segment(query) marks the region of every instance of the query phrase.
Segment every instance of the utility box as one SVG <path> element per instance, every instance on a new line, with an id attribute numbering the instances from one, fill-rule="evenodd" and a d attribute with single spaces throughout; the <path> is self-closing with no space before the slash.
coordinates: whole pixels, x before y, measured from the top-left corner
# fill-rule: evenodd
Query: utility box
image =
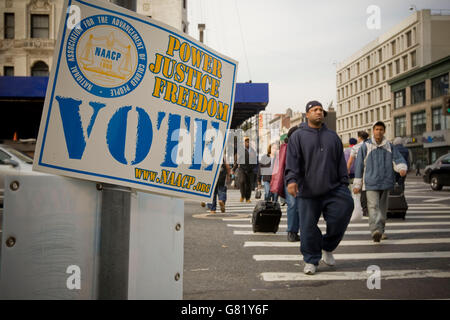
<path id="1" fill-rule="evenodd" d="M 3 226 L 1 237 L 0 276 L 0 299 L 98 299 L 101 271 L 105 269 L 102 265 L 101 246 L 102 232 L 114 237 L 120 230 L 102 229 L 102 196 L 105 191 L 99 183 L 45 174 L 32 173 L 7 176 L 5 180 Z M 128 286 L 122 289 L 127 299 L 182 299 L 184 223 L 184 204 L 183 200 L 129 190 L 131 202 L 129 215 L 129 221 L 123 221 L 129 228 L 124 235 L 129 243 L 129 252 L 125 262 L 128 266 L 126 275 Z"/>

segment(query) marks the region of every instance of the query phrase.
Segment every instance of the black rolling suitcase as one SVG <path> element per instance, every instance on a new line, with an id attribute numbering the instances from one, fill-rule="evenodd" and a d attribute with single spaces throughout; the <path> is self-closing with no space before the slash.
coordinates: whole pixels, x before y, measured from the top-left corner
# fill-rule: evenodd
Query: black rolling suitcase
<path id="1" fill-rule="evenodd" d="M 259 200 L 256 205 L 253 212 L 252 222 L 253 232 L 277 232 L 281 216 L 281 210 L 280 206 L 278 202 Z"/>
<path id="2" fill-rule="evenodd" d="M 402 218 L 404 221 L 408 207 L 404 194 L 402 187 L 400 185 L 396 184 L 393 190 L 389 191 L 388 198 L 387 218 Z"/>

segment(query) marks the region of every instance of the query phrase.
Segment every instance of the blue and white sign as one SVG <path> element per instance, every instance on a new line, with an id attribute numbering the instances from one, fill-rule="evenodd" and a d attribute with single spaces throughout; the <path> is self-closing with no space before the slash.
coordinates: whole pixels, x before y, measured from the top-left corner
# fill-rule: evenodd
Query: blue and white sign
<path id="1" fill-rule="evenodd" d="M 178 30 L 164 24 L 102 1 L 66 0 L 64 11 L 46 96 L 33 166 L 35 170 L 101 182 L 112 183 L 171 196 L 206 199 L 212 196 L 217 178 L 233 110 L 237 62 L 213 50 Z M 74 19 L 70 12 L 81 13 L 76 24 L 71 23 Z"/>

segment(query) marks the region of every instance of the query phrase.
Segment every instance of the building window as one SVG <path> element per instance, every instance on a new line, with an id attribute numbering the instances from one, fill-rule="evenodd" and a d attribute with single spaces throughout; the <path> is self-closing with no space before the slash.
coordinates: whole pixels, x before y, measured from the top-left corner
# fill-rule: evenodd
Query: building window
<path id="1" fill-rule="evenodd" d="M 449 91 L 449 75 L 447 72 L 446 74 L 436 77 L 432 79 L 432 98 L 441 97 L 439 96 L 447 95 Z"/>
<path id="2" fill-rule="evenodd" d="M 426 112 L 424 111 L 418 113 L 414 113 L 411 115 L 412 119 L 412 134 L 414 135 L 418 135 L 423 134 L 426 130 Z"/>
<path id="3" fill-rule="evenodd" d="M 416 52 L 414 51 L 410 53 L 411 61 L 411 66 L 412 68 L 416 66 Z"/>
<path id="4" fill-rule="evenodd" d="M 442 113 L 442 107 L 432 108 L 432 131 L 436 131 L 445 129 L 445 124 L 443 120 L 444 120 L 444 116 Z"/>
<path id="5" fill-rule="evenodd" d="M 49 38 L 49 17 L 48 15 L 44 15 L 32 14 L 31 17 L 31 38 Z"/>
<path id="6" fill-rule="evenodd" d="M 371 92 L 367 93 L 367 101 L 368 105 L 371 105 L 371 94 L 370 93 Z"/>
<path id="7" fill-rule="evenodd" d="M 405 106 L 406 99 L 405 89 L 401 89 L 403 90 L 396 91 L 394 94 L 394 107 L 395 109 L 400 108 L 404 106 Z"/>
<path id="8" fill-rule="evenodd" d="M 358 61 L 357 66 L 357 75 L 361 74 L 360 73 L 360 64 Z"/>
<path id="9" fill-rule="evenodd" d="M 382 117 L 383 120 L 386 119 L 386 108 L 384 105 L 382 108 L 382 116 L 383 118 Z"/>
<path id="10" fill-rule="evenodd" d="M 4 38 L 7 39 L 14 39 L 15 33 L 15 20 L 14 13 L 5 13 L 4 16 Z"/>
<path id="11" fill-rule="evenodd" d="M 397 59 L 395 62 L 395 68 L 396 70 L 395 69 L 397 76 L 400 72 L 400 59 Z"/>
<path id="12" fill-rule="evenodd" d="M 392 56 L 395 56 L 396 53 L 395 40 L 391 42 L 391 50 Z"/>
<path id="13" fill-rule="evenodd" d="M 421 83 L 411 86 L 411 104 L 414 104 L 419 103 L 423 101 L 425 101 L 425 82 L 421 82 Z"/>
<path id="14" fill-rule="evenodd" d="M 393 67 L 391 62 L 388 66 L 389 77 L 390 79 L 393 75 Z"/>
<path id="15" fill-rule="evenodd" d="M 49 69 L 47 64 L 41 61 L 37 61 L 33 66 L 31 70 L 31 76 L 49 76 Z"/>
<path id="16" fill-rule="evenodd" d="M 383 88 L 379 88 L 379 100 L 380 102 L 383 101 Z"/>
<path id="17" fill-rule="evenodd" d="M 402 137 L 406 136 L 406 116 L 399 116 L 401 117 L 397 117 L 394 119 L 395 131 L 395 136 L 398 137 Z"/>
<path id="18" fill-rule="evenodd" d="M 386 67 L 382 67 L 382 79 L 383 81 L 386 80 Z"/>
<path id="19" fill-rule="evenodd" d="M 411 30 L 410 32 L 409 30 L 406 34 L 406 43 L 407 47 L 410 47 L 412 44 Z"/>
<path id="20" fill-rule="evenodd" d="M 14 67 L 12 66 L 4 66 L 3 71 L 4 71 L 3 74 L 5 76 L 14 76 Z"/>
<path id="21" fill-rule="evenodd" d="M 408 68 L 408 56 L 406 55 L 404 56 L 403 57 L 403 69 L 405 72 Z"/>
<path id="22" fill-rule="evenodd" d="M 371 66 L 370 63 L 370 56 L 367 56 L 367 70 L 369 70 Z"/>
<path id="23" fill-rule="evenodd" d="M 379 49 L 378 52 L 379 63 L 383 62 L 382 61 L 382 49 Z"/>
<path id="24" fill-rule="evenodd" d="M 376 79 L 376 83 L 379 83 L 380 79 L 379 78 L 379 70 L 376 70 L 375 74 L 376 76 L 375 77 Z"/>

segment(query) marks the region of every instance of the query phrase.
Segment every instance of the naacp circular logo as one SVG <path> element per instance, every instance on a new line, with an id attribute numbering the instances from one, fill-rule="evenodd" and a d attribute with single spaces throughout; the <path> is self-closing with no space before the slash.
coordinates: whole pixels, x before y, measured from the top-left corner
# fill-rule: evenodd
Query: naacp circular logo
<path id="1" fill-rule="evenodd" d="M 69 70 L 77 84 L 90 93 L 100 97 L 111 98 L 123 96 L 131 92 L 139 85 L 143 78 L 146 70 L 147 56 L 144 43 L 140 35 L 135 28 L 123 19 L 109 15 L 97 15 L 83 19 L 70 33 L 67 41 L 66 52 L 66 58 Z"/>

